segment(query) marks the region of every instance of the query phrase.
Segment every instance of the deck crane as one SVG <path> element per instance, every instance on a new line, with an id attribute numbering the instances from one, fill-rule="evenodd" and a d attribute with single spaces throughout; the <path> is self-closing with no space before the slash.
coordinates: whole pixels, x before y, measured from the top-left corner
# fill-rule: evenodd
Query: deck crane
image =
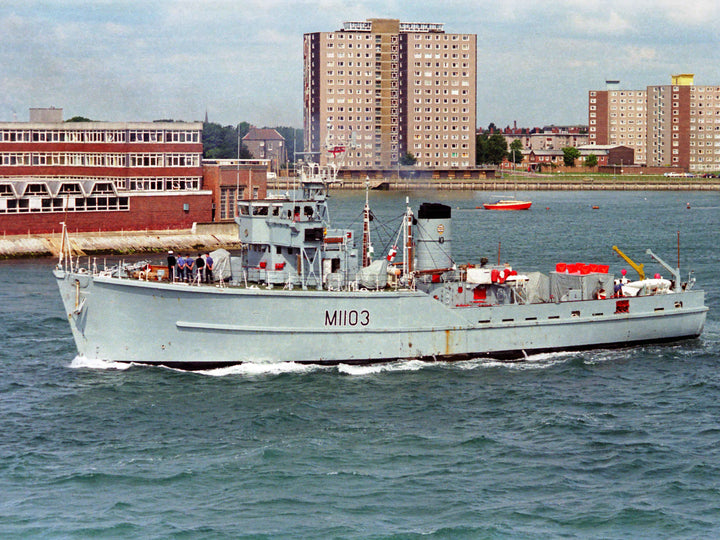
<path id="1" fill-rule="evenodd" d="M 640 264 L 636 263 L 626 255 L 616 246 L 612 246 L 612 249 L 630 265 L 638 274 L 641 281 L 645 279 L 644 265 L 641 262 Z"/>

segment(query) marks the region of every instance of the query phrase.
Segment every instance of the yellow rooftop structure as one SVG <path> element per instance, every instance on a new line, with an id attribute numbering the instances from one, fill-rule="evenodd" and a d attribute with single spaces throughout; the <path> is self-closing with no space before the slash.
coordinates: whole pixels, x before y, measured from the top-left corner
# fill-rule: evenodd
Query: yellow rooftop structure
<path id="1" fill-rule="evenodd" d="M 677 75 L 672 75 L 671 77 L 672 81 L 672 85 L 683 86 L 693 86 L 694 82 L 694 74 L 679 74 Z"/>

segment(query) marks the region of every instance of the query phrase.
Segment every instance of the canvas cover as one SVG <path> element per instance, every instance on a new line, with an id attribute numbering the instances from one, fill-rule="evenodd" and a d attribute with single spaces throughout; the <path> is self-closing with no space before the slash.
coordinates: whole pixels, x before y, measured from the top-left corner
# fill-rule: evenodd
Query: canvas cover
<path id="1" fill-rule="evenodd" d="M 469 283 L 480 284 L 492 284 L 491 273 L 491 269 L 483 268 L 467 268 L 467 280 Z"/>
<path id="2" fill-rule="evenodd" d="M 550 290 L 551 298 L 555 301 L 587 300 L 595 298 L 598 291 L 602 289 L 609 298 L 613 293 L 614 282 L 613 275 L 602 273 L 575 274 L 552 272 L 550 274 Z"/>
<path id="3" fill-rule="evenodd" d="M 210 253 L 210 255 L 213 260 L 213 281 L 227 281 L 232 277 L 231 262 L 231 254 L 226 250 L 221 248 Z"/>
<path id="4" fill-rule="evenodd" d="M 384 258 L 374 261 L 368 266 L 359 270 L 357 275 L 357 279 L 359 286 L 369 289 L 373 289 L 384 288 L 387 284 L 387 259 Z"/>
<path id="5" fill-rule="evenodd" d="M 525 287 L 525 301 L 528 303 L 535 303 L 550 302 L 550 280 L 548 276 L 540 272 L 529 272 L 524 274 L 528 278 Z"/>

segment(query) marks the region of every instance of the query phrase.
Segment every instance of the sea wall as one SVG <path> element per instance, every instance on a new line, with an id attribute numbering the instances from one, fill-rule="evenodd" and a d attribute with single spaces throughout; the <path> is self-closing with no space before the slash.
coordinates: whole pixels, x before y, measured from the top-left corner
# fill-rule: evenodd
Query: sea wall
<path id="1" fill-rule="evenodd" d="M 220 248 L 237 249 L 241 247 L 235 224 L 196 224 L 193 229 L 174 231 L 114 232 L 69 234 L 70 242 L 73 250 L 81 254 L 88 255 L 103 253 L 114 254 L 123 254 L 147 252 L 163 252 L 169 250 L 192 255 Z M 61 235 L 57 233 L 45 235 L 7 236 L 0 238 L 0 258 L 17 258 L 24 257 L 57 256 L 61 245 Z"/>
<path id="2" fill-rule="evenodd" d="M 520 190 L 524 191 L 567 190 L 573 191 L 588 190 L 611 190 L 630 191 L 639 190 L 662 191 L 720 191 L 720 179 L 657 177 L 628 177 L 564 176 L 560 175 L 551 177 L 526 175 L 528 176 L 507 176 L 503 178 L 479 179 L 452 179 L 448 178 L 432 179 L 407 179 L 394 177 L 369 179 L 370 189 L 393 190 L 432 189 L 453 190 L 500 191 Z M 353 178 L 344 180 L 333 185 L 331 189 L 365 189 L 366 180 Z M 268 181 L 268 189 L 283 189 L 288 180 L 280 179 L 272 184 Z"/>

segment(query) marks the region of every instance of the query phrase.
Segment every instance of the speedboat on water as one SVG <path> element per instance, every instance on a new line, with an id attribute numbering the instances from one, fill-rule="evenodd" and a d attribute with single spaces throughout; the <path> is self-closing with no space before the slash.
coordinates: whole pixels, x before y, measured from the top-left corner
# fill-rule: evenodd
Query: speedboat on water
<path id="1" fill-rule="evenodd" d="M 371 215 L 366 195 L 360 246 L 352 229 L 332 228 L 326 197 L 328 186 L 334 182 L 338 171 L 307 164 L 296 186 L 279 197 L 239 201 L 236 222 L 242 247 L 237 253 L 215 252 L 212 282 L 174 280 L 172 269 L 165 272 L 148 262 L 99 269 L 96 264 L 81 265 L 71 254 L 66 230 L 60 259 L 54 273 L 79 356 L 91 359 L 170 366 L 185 369 L 205 369 L 247 362 L 262 363 L 292 362 L 323 364 L 362 364 L 395 360 L 459 360 L 480 357 L 521 360 L 534 353 L 623 346 L 696 338 L 702 333 L 707 311 L 703 291 L 694 289 L 694 277 L 682 282 L 679 271 L 652 255 L 672 276 L 666 287 L 651 283 L 616 290 L 615 278 L 605 264 L 559 264 L 546 274 L 482 261 L 462 263 L 453 260 L 451 207 L 436 203 L 422 203 L 416 213 L 407 202 L 393 246 L 375 258 L 370 233 Z"/>
<path id="2" fill-rule="evenodd" d="M 530 208 L 533 202 L 529 201 L 507 200 L 500 200 L 493 203 L 484 203 L 483 206 L 486 210 L 526 210 Z"/>

